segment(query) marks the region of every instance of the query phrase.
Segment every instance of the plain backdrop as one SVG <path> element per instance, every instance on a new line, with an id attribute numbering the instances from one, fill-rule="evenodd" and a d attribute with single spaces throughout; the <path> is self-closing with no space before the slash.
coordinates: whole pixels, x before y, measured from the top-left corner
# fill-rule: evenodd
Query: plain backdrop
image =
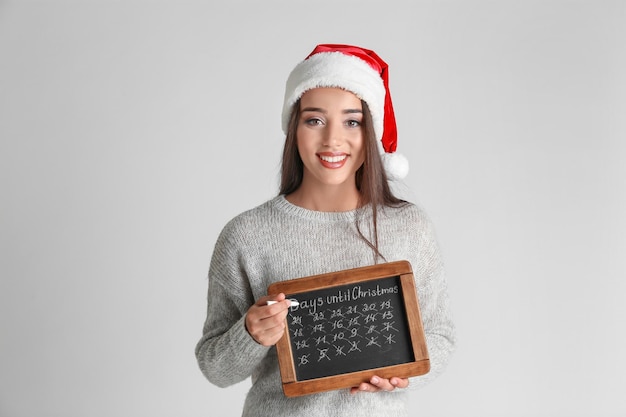
<path id="1" fill-rule="evenodd" d="M 626 415 L 626 349 L 624 293 L 626 289 L 626 1 L 297 1 L 0 1 L 0 417 L 239 417 L 249 380 L 223 390 L 212 385 L 199 372 L 194 353 L 205 316 L 208 265 L 217 234 L 229 218 L 276 195 L 283 134 L 279 125 L 284 83 L 290 70 L 319 43 L 352 43 L 374 50 L 387 61 L 399 132 L 399 151 L 411 161 L 409 177 L 396 187 L 404 197 L 423 205 L 434 221 L 445 259 L 459 344 L 445 374 L 410 400 L 414 416 L 600 417 Z"/>

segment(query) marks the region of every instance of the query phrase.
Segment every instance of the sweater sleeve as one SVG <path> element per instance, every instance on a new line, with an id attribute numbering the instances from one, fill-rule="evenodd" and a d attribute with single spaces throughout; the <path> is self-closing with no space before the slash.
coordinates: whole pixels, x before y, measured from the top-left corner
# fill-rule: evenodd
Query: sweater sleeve
<path id="1" fill-rule="evenodd" d="M 439 376 L 444 371 L 455 348 L 456 342 L 456 330 L 452 318 L 445 271 L 440 251 L 432 223 L 425 213 L 421 211 L 421 217 L 416 239 L 418 259 L 413 266 L 420 307 L 420 312 L 423 324 L 431 368 L 429 372 L 422 376 L 411 378 L 410 384 L 411 388 L 419 388 L 427 384 Z"/>
<path id="2" fill-rule="evenodd" d="M 245 316 L 248 308 L 254 301 L 253 296 L 245 277 L 244 269 L 238 260 L 240 251 L 234 243 L 231 228 L 227 226 L 218 239 L 212 257 L 208 277 L 207 314 L 202 336 L 196 346 L 195 352 L 198 364 L 202 372 L 209 381 L 218 387 L 226 387 L 245 380 L 266 355 L 269 349 L 259 344 L 250 336 L 245 327 Z"/>

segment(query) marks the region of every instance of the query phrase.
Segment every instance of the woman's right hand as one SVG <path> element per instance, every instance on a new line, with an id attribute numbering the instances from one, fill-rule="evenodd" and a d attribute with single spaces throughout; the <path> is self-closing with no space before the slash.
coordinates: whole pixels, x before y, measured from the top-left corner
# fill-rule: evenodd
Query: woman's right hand
<path id="1" fill-rule="evenodd" d="M 283 334 L 285 329 L 285 321 L 290 305 L 290 301 L 285 299 L 285 296 L 282 292 L 277 295 L 261 297 L 256 303 L 249 308 L 246 315 L 245 324 L 247 331 L 257 343 L 268 347 L 276 344 Z M 278 301 L 271 305 L 267 305 L 267 301 Z"/>

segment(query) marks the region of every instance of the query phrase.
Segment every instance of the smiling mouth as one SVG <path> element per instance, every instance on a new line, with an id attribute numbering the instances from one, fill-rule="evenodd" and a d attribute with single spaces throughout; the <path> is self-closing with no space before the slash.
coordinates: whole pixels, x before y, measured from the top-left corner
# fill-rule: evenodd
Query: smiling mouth
<path id="1" fill-rule="evenodd" d="M 319 155 L 319 158 L 323 161 L 330 163 L 336 163 L 344 161 L 347 157 L 347 155 L 333 156 L 331 156 Z"/>

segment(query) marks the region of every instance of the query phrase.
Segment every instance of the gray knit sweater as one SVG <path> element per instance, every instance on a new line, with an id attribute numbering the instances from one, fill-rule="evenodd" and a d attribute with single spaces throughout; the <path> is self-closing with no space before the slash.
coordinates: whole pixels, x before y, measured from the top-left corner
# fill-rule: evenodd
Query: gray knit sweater
<path id="1" fill-rule="evenodd" d="M 251 377 L 252 386 L 246 397 L 242 416 L 300 417 L 373 416 L 377 417 L 419 415 L 406 409 L 406 398 L 416 388 L 429 382 L 443 371 L 455 344 L 455 329 L 451 318 L 444 270 L 432 225 L 424 211 L 412 203 L 399 208 L 385 208 L 378 216 L 379 250 L 387 261 L 408 260 L 413 268 L 431 366 L 430 372 L 423 376 L 411 378 L 409 388 L 387 392 L 351 394 L 345 389 L 290 398 L 283 395 L 275 347 L 264 347 L 255 342 L 244 327 L 246 310 L 260 297 L 267 294 L 267 286 L 273 282 L 375 264 L 372 251 L 356 232 L 355 219 L 360 219 L 361 229 L 367 236 L 370 213 L 368 209 L 337 213 L 311 211 L 291 204 L 281 195 L 235 217 L 223 229 L 216 242 L 209 270 L 207 318 L 203 330 L 203 334 L 196 347 L 196 356 L 200 369 L 209 381 L 220 387 L 226 387 Z"/>

